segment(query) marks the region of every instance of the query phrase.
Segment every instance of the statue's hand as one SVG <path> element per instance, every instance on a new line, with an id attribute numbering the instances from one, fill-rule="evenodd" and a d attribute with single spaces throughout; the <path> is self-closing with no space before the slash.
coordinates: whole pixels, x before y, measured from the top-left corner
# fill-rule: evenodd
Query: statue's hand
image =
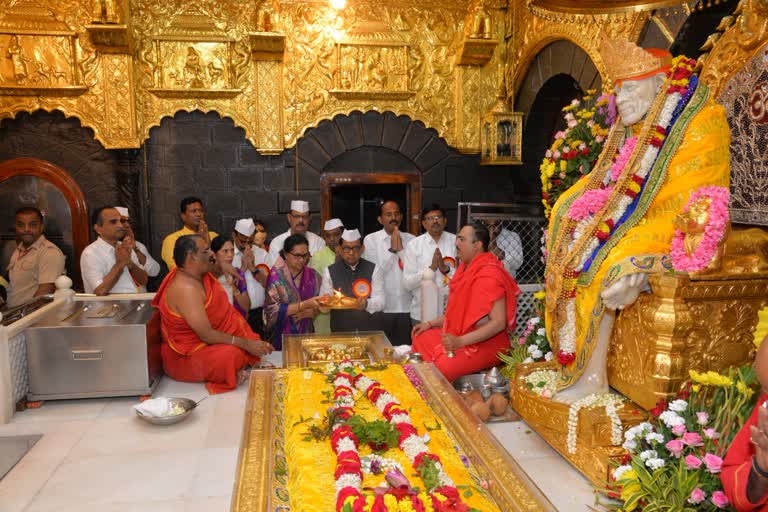
<path id="1" fill-rule="evenodd" d="M 640 293 L 648 290 L 648 276 L 644 273 L 635 273 L 623 277 L 603 291 L 601 295 L 605 305 L 609 310 L 622 309 L 627 306 L 633 304 L 637 299 Z"/>

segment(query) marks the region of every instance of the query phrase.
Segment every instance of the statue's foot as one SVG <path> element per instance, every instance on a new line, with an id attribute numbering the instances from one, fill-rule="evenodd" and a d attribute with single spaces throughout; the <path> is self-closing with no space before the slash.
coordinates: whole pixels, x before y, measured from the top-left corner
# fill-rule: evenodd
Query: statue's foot
<path id="1" fill-rule="evenodd" d="M 591 394 L 602 394 L 610 392 L 607 380 L 601 379 L 591 379 L 583 377 L 573 385 L 561 391 L 559 391 L 553 396 L 553 400 L 563 403 L 570 404 L 575 402 Z"/>

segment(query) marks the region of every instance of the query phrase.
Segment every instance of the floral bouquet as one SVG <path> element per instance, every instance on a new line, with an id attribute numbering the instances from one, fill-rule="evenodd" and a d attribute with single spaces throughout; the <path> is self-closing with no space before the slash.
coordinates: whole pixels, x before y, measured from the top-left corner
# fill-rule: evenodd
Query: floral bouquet
<path id="1" fill-rule="evenodd" d="M 505 377 L 513 379 L 515 374 L 515 367 L 520 363 L 528 363 L 552 360 L 553 354 L 547 338 L 544 326 L 544 304 L 545 294 L 544 290 L 534 293 L 534 314 L 525 322 L 526 326 L 521 336 L 512 338 L 511 347 L 507 353 L 499 353 L 498 357 L 506 366 L 500 371 Z"/>
<path id="2" fill-rule="evenodd" d="M 608 495 L 620 498 L 621 504 L 610 508 L 628 512 L 633 510 L 683 512 L 698 510 L 733 510 L 722 488 L 719 476 L 725 452 L 735 436 L 751 414 L 757 399 L 758 384 L 753 369 L 749 366 L 729 369 L 724 375 L 713 372 L 701 373 L 690 371 L 691 379 L 672 402 L 661 401 L 651 412 L 650 420 L 627 430 L 623 446 L 629 453 L 624 464 L 616 468 L 613 473 L 614 481 L 608 485 Z"/>
<path id="3" fill-rule="evenodd" d="M 589 90 L 582 100 L 574 99 L 571 104 L 563 108 L 567 125 L 566 130 L 557 132 L 551 148 L 547 151 L 540 167 L 542 187 L 542 201 L 547 219 L 552 208 L 559 196 L 581 178 L 591 171 L 601 152 L 610 128 L 617 119 L 615 95 L 604 95 L 594 98 L 595 90 Z"/>

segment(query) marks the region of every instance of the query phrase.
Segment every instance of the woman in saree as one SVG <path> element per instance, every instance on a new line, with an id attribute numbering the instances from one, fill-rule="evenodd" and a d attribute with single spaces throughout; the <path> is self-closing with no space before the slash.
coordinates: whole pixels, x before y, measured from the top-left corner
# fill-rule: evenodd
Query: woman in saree
<path id="1" fill-rule="evenodd" d="M 247 318 L 247 313 L 251 307 L 245 274 L 241 269 L 234 268 L 240 277 L 237 281 L 231 274 L 225 273 L 222 264 L 231 266 L 234 258 L 234 246 L 231 240 L 223 236 L 219 235 L 211 241 L 211 250 L 214 256 L 214 263 L 212 266 L 212 273 L 222 285 L 227 294 L 229 301 L 234 307 L 243 317 Z"/>
<path id="2" fill-rule="evenodd" d="M 271 333 L 270 340 L 277 350 L 282 350 L 282 335 L 287 334 L 304 334 L 314 332 L 312 319 L 319 313 L 319 305 L 317 300 L 320 290 L 322 278 L 318 272 L 307 265 L 310 257 L 308 240 L 304 235 L 296 234 L 286 238 L 279 258 L 271 270 L 267 282 L 264 312 L 266 330 Z"/>

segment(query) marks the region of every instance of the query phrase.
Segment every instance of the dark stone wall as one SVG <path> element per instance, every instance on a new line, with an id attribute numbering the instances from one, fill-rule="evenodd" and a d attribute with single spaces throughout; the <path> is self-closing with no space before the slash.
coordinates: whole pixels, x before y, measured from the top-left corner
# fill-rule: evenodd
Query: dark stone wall
<path id="1" fill-rule="evenodd" d="M 98 206 L 111 205 L 122 205 L 130 208 L 137 224 L 137 232 L 142 233 L 146 224 L 140 207 L 139 182 L 142 162 L 140 150 L 107 150 L 95 139 L 93 131 L 89 128 L 82 127 L 78 119 L 65 117 L 60 111 L 36 111 L 32 113 L 22 112 L 14 119 L 4 119 L 0 125 L 0 161 L 24 157 L 32 157 L 48 161 L 66 170 L 75 180 L 85 196 L 89 211 Z"/>
<path id="2" fill-rule="evenodd" d="M 418 172 L 423 174 L 423 205 L 435 202 L 448 209 L 450 231 L 455 227 L 457 202 L 498 202 L 517 203 L 535 209 L 539 199 L 535 182 L 522 176 L 519 167 L 480 167 L 478 155 L 463 155 L 448 146 L 434 130 L 425 128 L 421 122 L 389 113 L 370 112 L 336 116 L 307 131 L 298 144 L 299 170 L 297 177 L 295 147 L 275 156 L 260 155 L 246 139 L 243 130 L 234 126 L 230 119 L 196 111 L 191 113 L 181 112 L 163 120 L 160 126 L 151 130 L 146 147 L 150 188 L 152 240 L 153 251 L 158 254 L 163 237 L 180 227 L 178 204 L 183 197 L 190 195 L 201 197 L 207 206 L 209 227 L 220 233 L 231 230 L 236 219 L 245 216 L 257 217 L 266 222 L 271 237 L 287 228 L 285 216 L 298 186 L 300 198 L 307 200 L 314 215 L 311 229 L 319 233 L 320 179 L 323 173 L 344 172 Z"/>
<path id="3" fill-rule="evenodd" d="M 25 156 L 47 160 L 63 168 L 72 175 L 85 194 L 89 209 L 102 205 L 125 205 L 132 209 L 138 239 L 145 242 L 158 260 L 163 237 L 181 226 L 178 207 L 181 198 L 190 195 L 200 196 L 205 201 L 210 228 L 220 233 L 229 232 L 237 218 L 252 216 L 264 220 L 272 236 L 285 231 L 290 201 L 298 196 L 309 201 L 314 217 L 312 230 L 319 232 L 320 178 L 323 173 L 346 172 L 417 172 L 422 174 L 423 204 L 438 203 L 449 211 L 449 230 L 455 230 L 457 202 L 513 202 L 536 210 L 539 196 L 535 178 L 524 178 L 519 167 L 481 167 L 478 155 L 464 155 L 449 147 L 437 132 L 405 116 L 373 112 L 337 116 L 306 132 L 297 147 L 300 158 L 298 177 L 296 170 L 296 149 L 292 148 L 274 156 L 260 155 L 231 120 L 214 113 L 180 112 L 151 130 L 149 139 L 141 150 L 105 150 L 93 137 L 93 132 L 59 112 L 38 112 L 3 121 L 0 127 L 0 161 Z"/>

